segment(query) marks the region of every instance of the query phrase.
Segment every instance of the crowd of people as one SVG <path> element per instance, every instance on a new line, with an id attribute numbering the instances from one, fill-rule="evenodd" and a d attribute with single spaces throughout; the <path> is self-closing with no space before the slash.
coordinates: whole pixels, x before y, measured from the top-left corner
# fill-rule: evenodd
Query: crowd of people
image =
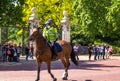
<path id="1" fill-rule="evenodd" d="M 20 44 L 18 45 L 16 44 L 6 43 L 2 45 L 1 44 L 2 55 L 2 59 L 3 61 L 14 62 L 19 62 L 20 60 L 21 48 Z"/>
<path id="2" fill-rule="evenodd" d="M 25 57 L 26 61 L 28 61 L 28 57 L 32 58 L 33 60 L 34 53 L 34 49 L 33 44 L 30 44 L 30 48 L 27 44 L 25 47 L 25 51 L 26 59 Z"/>
<path id="3" fill-rule="evenodd" d="M 109 59 L 112 54 L 113 54 L 113 50 L 112 46 L 109 46 L 105 44 L 97 45 L 91 45 L 91 43 L 88 47 L 89 59 L 90 61 L 91 59 L 91 55 L 94 54 L 94 60 L 97 60 L 104 59 L 102 60 Z"/>
<path id="4" fill-rule="evenodd" d="M 112 46 L 109 46 L 105 44 L 95 45 L 89 44 L 87 50 L 85 50 L 89 52 L 88 53 L 89 57 L 88 55 L 89 60 L 91 60 L 91 56 L 94 55 L 94 60 L 99 60 L 104 59 L 102 60 L 108 59 L 112 56 L 113 52 L 113 50 Z M 79 57 L 78 57 L 82 50 L 80 49 L 81 47 L 81 45 L 77 43 L 75 43 L 75 45 L 73 47 L 76 59 L 79 60 Z"/>
<path id="5" fill-rule="evenodd" d="M 18 44 L 6 43 L 4 44 L 2 44 L 1 47 L 2 61 L 5 62 L 19 62 L 20 60 L 20 58 L 21 54 L 24 53 L 25 56 L 25 60 L 28 61 L 28 57 L 31 57 L 29 58 L 33 59 L 34 53 L 34 48 L 32 43 L 30 46 L 27 46 L 26 44 L 24 51 L 24 52 L 22 50 L 21 44 L 20 43 L 17 45 Z"/>
<path id="6" fill-rule="evenodd" d="M 93 59 L 97 60 L 97 55 L 98 57 L 98 59 L 103 58 L 105 61 L 105 59 L 109 59 L 113 52 L 113 50 L 112 46 L 107 46 L 106 44 L 104 45 L 105 44 L 101 45 L 95 46 L 93 48 L 95 56 L 95 58 Z"/>
<path id="7" fill-rule="evenodd" d="M 3 61 L 12 62 L 19 62 L 20 60 L 20 56 L 22 52 L 22 48 L 20 44 L 16 45 L 18 44 L 4 43 L 6 44 L 1 45 L 2 53 L 2 59 Z M 89 58 L 88 56 L 89 60 L 91 60 L 91 56 L 94 55 L 94 60 L 99 60 L 104 59 L 102 60 L 109 59 L 112 54 L 113 54 L 113 50 L 112 46 L 107 46 L 106 44 L 96 45 L 89 44 L 88 46 L 88 50 L 85 51 L 88 51 Z M 26 45 L 25 48 L 24 52 L 26 57 L 25 58 L 26 61 L 28 61 L 29 56 L 32 60 L 33 59 L 34 53 L 34 49 L 33 44 L 30 44 L 30 46 Z M 79 55 L 81 52 L 81 48 L 80 50 L 81 45 L 76 43 L 73 47 L 76 59 L 79 60 Z"/>

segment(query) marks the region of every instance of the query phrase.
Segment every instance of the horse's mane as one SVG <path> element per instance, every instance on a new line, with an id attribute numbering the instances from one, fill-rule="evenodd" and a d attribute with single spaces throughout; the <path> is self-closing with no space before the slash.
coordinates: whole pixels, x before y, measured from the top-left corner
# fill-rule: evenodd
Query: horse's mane
<path id="1" fill-rule="evenodd" d="M 39 34 L 42 38 L 44 42 L 47 42 L 47 39 L 43 36 L 41 32 L 39 30 Z"/>
<path id="2" fill-rule="evenodd" d="M 35 28 L 34 30 L 33 28 L 33 32 L 30 37 L 31 38 L 29 39 L 34 41 L 35 40 L 37 44 L 37 46 L 44 45 L 48 44 L 47 43 L 47 40 L 46 39 L 42 34 L 40 29 L 39 28 Z"/>
<path id="3" fill-rule="evenodd" d="M 38 38 L 42 39 L 44 42 L 47 42 L 46 38 L 42 35 L 41 30 L 39 28 L 34 32 L 38 32 L 37 33 Z"/>

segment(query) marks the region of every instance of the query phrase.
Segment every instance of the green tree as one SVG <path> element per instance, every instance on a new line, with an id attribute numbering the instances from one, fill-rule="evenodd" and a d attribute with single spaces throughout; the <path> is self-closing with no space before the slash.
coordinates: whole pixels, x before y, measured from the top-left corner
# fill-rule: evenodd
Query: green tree
<path id="1" fill-rule="evenodd" d="M 57 24 L 58 29 L 60 29 L 60 23 L 63 17 L 63 11 L 66 10 L 68 11 L 68 15 L 71 21 L 72 20 L 73 20 L 74 17 L 71 15 L 73 15 L 72 8 L 73 2 L 74 0 L 69 1 L 71 0 L 43 0 L 45 1 L 41 0 L 25 0 L 25 2 L 23 12 L 24 14 L 23 21 L 27 23 L 25 24 L 28 25 L 28 20 L 31 14 L 32 14 L 32 10 L 30 10 L 34 7 L 36 7 L 37 11 L 36 14 L 40 20 L 40 27 L 43 28 L 43 26 L 48 19 L 54 19 L 56 26 Z M 59 30 L 60 32 L 62 31 L 60 30 Z"/>
<path id="2" fill-rule="evenodd" d="M 95 39 L 99 39 L 104 41 L 111 40 L 111 36 L 113 38 L 118 38 L 115 33 L 119 34 L 118 29 L 119 31 L 119 18 L 120 20 L 119 16 L 120 12 L 119 7 L 120 9 L 119 2 L 120 1 L 114 0 L 75 0 L 73 7 L 74 13 L 76 19 L 76 23 L 74 24 L 75 28 L 73 28 L 75 32 L 72 32 L 73 35 L 74 33 L 76 37 L 80 37 L 81 35 L 81 39 L 85 41 L 94 42 Z M 112 20 L 112 24 L 111 22 Z M 116 32 L 115 30 L 116 28 Z M 113 10 L 115 11 L 112 11 Z"/>
<path id="3" fill-rule="evenodd" d="M 37 15 L 40 20 L 40 24 L 42 25 L 43 24 L 49 19 L 54 19 L 57 25 L 59 26 L 60 24 L 60 22 L 63 16 L 63 14 L 62 14 L 64 10 L 67 10 L 69 14 L 68 15 L 72 21 L 73 17 L 72 15 L 71 17 L 72 13 L 72 8 L 73 2 L 74 0 L 69 1 L 71 0 L 43 0 L 45 1 L 41 0 L 35 0 L 37 1 L 31 0 L 26 0 L 25 3 L 23 13 L 25 13 L 25 15 L 23 19 L 24 21 L 28 21 L 29 18 L 32 13 L 31 9 L 34 7 L 36 7 L 37 11 Z"/>
<path id="4" fill-rule="evenodd" d="M 112 2 L 112 4 L 108 9 L 107 7 L 108 11 L 108 12 L 106 16 L 106 19 L 108 23 L 108 31 L 110 32 L 107 32 L 107 36 L 108 36 L 113 39 L 118 40 L 119 40 L 120 36 L 120 31 L 119 33 L 120 29 L 120 22 L 119 24 L 120 20 L 120 1 L 118 0 L 112 0 L 111 4 Z"/>
<path id="5" fill-rule="evenodd" d="M 3 40 L 1 41 L 5 42 L 8 41 L 9 38 L 12 39 L 11 37 L 13 37 L 13 40 L 15 36 L 11 33 L 9 32 L 12 31 L 8 29 L 15 28 L 16 27 L 17 28 L 21 28 L 23 24 L 22 19 L 23 15 L 22 10 L 23 7 L 21 6 L 24 4 L 24 0 L 1 0 L 0 3 L 0 11 L 1 9 L 0 18 L 0 26 L 2 29 L 2 36 Z M 17 32 L 17 30 L 13 30 L 16 32 Z M 19 38 L 21 37 L 16 37 Z M 5 34 L 4 32 L 5 30 Z"/>
<path id="6" fill-rule="evenodd" d="M 1 9 L 0 18 L 0 26 L 10 26 L 8 25 L 16 26 L 21 24 L 22 20 L 22 15 L 23 17 L 22 11 L 22 7 L 24 0 L 1 0 L 0 3 L 0 11 Z"/>

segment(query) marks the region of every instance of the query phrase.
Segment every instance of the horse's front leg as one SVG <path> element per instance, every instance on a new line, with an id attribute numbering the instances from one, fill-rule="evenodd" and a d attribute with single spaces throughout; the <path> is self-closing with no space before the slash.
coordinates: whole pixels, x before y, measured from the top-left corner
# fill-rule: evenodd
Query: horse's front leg
<path id="1" fill-rule="evenodd" d="M 34 81 L 39 81 L 40 77 L 40 73 L 41 63 L 39 62 L 37 62 L 37 79 Z"/>
<path id="2" fill-rule="evenodd" d="M 53 81 L 57 81 L 57 80 L 51 72 L 51 63 L 49 62 L 48 64 L 47 62 L 48 72 L 51 76 L 53 79 Z"/>

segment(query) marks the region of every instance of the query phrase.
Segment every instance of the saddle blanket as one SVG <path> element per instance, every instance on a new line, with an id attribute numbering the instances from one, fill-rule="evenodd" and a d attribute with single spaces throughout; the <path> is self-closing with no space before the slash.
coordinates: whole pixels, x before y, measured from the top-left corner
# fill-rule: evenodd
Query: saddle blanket
<path id="1" fill-rule="evenodd" d="M 57 52 L 61 52 L 62 50 L 62 48 L 60 44 L 56 42 L 54 44 L 57 50 Z"/>

